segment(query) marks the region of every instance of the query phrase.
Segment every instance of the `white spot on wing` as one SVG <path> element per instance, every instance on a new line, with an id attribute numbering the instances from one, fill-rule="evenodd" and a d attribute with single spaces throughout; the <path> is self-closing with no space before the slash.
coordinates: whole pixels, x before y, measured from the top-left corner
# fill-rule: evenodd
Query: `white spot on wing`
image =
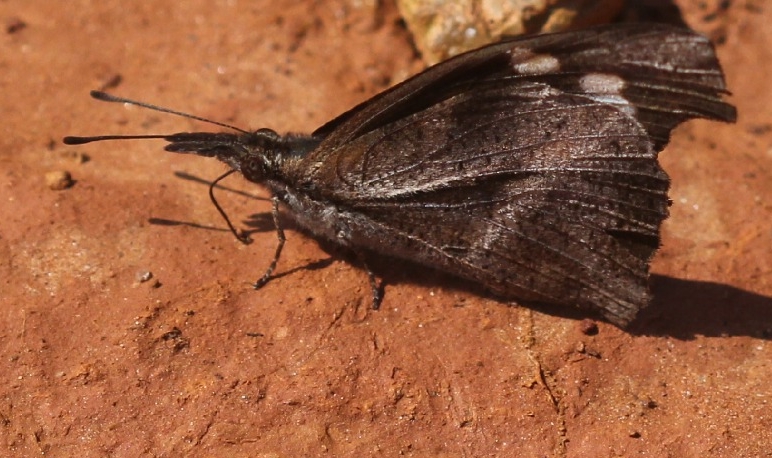
<path id="1" fill-rule="evenodd" d="M 580 87 L 587 97 L 604 104 L 612 105 L 631 116 L 635 116 L 637 112 L 636 107 L 625 98 L 622 94 L 626 86 L 625 80 L 617 75 L 601 73 L 591 73 L 581 77 L 579 81 Z"/>
<path id="2" fill-rule="evenodd" d="M 600 73 L 590 73 L 580 78 L 580 86 L 583 91 L 591 93 L 604 94 L 621 94 L 627 84 L 624 79 L 616 75 Z"/>
<path id="3" fill-rule="evenodd" d="M 514 71 L 521 74 L 538 75 L 556 72 L 560 70 L 560 64 L 558 59 L 547 54 L 536 54 L 527 49 L 514 47 L 510 52 L 510 59 L 512 67 Z"/>

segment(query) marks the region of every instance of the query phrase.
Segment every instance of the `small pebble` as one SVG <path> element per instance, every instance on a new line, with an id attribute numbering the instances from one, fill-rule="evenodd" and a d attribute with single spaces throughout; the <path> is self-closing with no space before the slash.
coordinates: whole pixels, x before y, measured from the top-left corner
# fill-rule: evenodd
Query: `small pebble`
<path id="1" fill-rule="evenodd" d="M 12 18 L 6 22 L 6 33 L 13 34 L 19 32 L 27 27 L 27 23 L 19 18 Z"/>
<path id="2" fill-rule="evenodd" d="M 71 175 L 68 171 L 60 170 L 46 173 L 45 178 L 46 185 L 52 190 L 63 190 L 73 186 L 74 182 Z"/>
<path id="3" fill-rule="evenodd" d="M 148 281 L 153 278 L 153 273 L 147 270 L 143 270 L 136 273 L 136 281 L 139 283 L 143 283 Z"/>
<path id="4" fill-rule="evenodd" d="M 65 160 L 70 161 L 76 164 L 82 164 L 88 162 L 91 158 L 89 156 L 83 153 L 77 151 L 71 150 L 60 152 L 60 157 Z"/>
<path id="5" fill-rule="evenodd" d="M 109 90 L 114 89 L 119 86 L 123 82 L 123 78 L 121 74 L 116 73 L 104 79 L 104 82 L 100 85 L 100 90 L 105 91 Z"/>
<path id="6" fill-rule="evenodd" d="M 596 322 L 590 319 L 583 319 L 580 324 L 580 329 L 583 334 L 588 335 L 596 335 L 598 332 L 598 327 Z"/>

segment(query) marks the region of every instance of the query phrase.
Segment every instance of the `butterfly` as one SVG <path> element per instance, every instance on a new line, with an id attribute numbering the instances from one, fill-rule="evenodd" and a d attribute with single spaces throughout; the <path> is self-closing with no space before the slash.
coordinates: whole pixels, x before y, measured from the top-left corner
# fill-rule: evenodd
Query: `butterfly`
<path id="1" fill-rule="evenodd" d="M 650 302 L 649 263 L 660 244 L 660 225 L 668 215 L 668 177 L 656 159 L 676 125 L 695 117 L 728 122 L 736 120 L 736 109 L 721 98 L 729 92 L 710 40 L 688 29 L 652 24 L 618 24 L 583 30 L 504 40 L 446 60 L 352 108 L 308 135 L 280 135 L 269 129 L 246 131 L 219 123 L 236 133 L 185 132 L 166 135 L 65 137 L 67 145 L 126 138 L 159 138 L 170 142 L 164 150 L 217 158 L 231 168 L 225 176 L 238 171 L 249 181 L 265 185 L 272 193 L 274 221 L 279 240 L 273 261 L 255 287 L 267 283 L 278 261 L 285 239 L 278 215 L 281 206 L 313 236 L 331 241 L 356 253 L 362 261 L 375 254 L 404 259 L 478 283 L 497 296 L 523 303 L 548 303 L 596 311 L 623 328 Z M 94 91 L 96 99 L 133 104 L 198 119 L 194 116 Z M 376 306 L 382 298 L 374 274 L 367 268 Z"/>

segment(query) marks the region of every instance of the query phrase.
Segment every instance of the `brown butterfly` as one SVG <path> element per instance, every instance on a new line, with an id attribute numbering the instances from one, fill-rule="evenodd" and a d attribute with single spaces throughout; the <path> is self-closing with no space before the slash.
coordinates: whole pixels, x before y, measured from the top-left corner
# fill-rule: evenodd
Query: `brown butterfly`
<path id="1" fill-rule="evenodd" d="M 651 24 L 623 24 L 578 31 L 506 40 L 451 58 L 362 103 L 307 135 L 280 135 L 269 128 L 248 132 L 227 125 L 239 133 L 180 133 L 165 135 L 66 137 L 63 142 L 72 145 L 107 139 L 160 138 L 169 142 L 165 150 L 218 158 L 250 181 L 268 186 L 273 196 L 273 215 L 280 241 L 274 259 L 256 288 L 268 281 L 285 241 L 278 217 L 279 206 L 285 206 L 294 219 L 314 236 L 335 242 L 362 256 L 375 253 L 405 259 L 478 282 L 499 296 L 525 302 L 557 304 L 599 311 L 611 322 L 624 327 L 649 303 L 649 263 L 660 242 L 660 225 L 668 215 L 668 178 L 656 159 L 676 125 L 693 117 L 733 122 L 737 111 L 720 97 L 728 92 L 713 47 L 706 38 L 687 29 Z M 200 118 L 94 91 L 96 99 L 129 103 L 198 119 Z M 376 306 L 380 299 L 374 276 L 368 269 Z"/>

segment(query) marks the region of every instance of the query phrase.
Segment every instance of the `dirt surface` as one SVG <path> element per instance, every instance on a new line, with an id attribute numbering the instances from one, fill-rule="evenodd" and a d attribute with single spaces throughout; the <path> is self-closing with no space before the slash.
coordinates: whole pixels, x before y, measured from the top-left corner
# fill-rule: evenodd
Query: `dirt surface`
<path id="1" fill-rule="evenodd" d="M 59 144 L 64 135 L 210 130 L 209 126 L 163 114 L 90 100 L 88 90 L 100 88 L 247 128 L 269 127 L 281 131 L 310 131 L 342 111 L 422 68 L 393 6 L 354 1 L 90 1 L 8 0 L 0 2 L 3 135 L 0 141 L 0 456 L 265 456 L 567 456 L 772 457 L 772 85 L 772 5 L 764 1 L 678 1 L 684 22 L 715 39 L 740 116 L 736 126 L 694 120 L 680 127 L 660 159 L 673 180 L 672 215 L 663 227 L 663 247 L 653 263 L 655 301 L 627 331 L 597 320 L 597 334 L 580 313 L 511 307 L 455 286 L 457 281 L 407 264 L 384 262 L 374 267 L 387 283 L 382 310 L 370 311 L 367 276 L 337 251 L 327 250 L 291 228 L 276 279 L 257 292 L 248 285 L 264 271 L 276 247 L 265 190 L 233 177 L 217 195 L 239 227 L 252 227 L 254 243 L 244 247 L 228 234 L 199 179 L 212 180 L 226 169 L 215 161 L 163 152 L 159 141 L 106 143 L 73 148 Z"/>

